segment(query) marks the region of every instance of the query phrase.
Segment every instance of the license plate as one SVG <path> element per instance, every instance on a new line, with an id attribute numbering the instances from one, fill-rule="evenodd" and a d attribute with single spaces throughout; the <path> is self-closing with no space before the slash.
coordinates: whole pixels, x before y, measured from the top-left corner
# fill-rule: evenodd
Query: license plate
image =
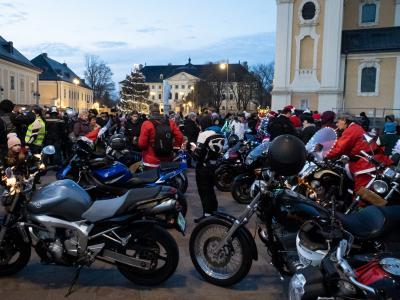
<path id="1" fill-rule="evenodd" d="M 184 233 L 186 228 L 186 221 L 181 212 L 179 212 L 177 220 L 177 224 L 180 229 L 182 233 Z"/>

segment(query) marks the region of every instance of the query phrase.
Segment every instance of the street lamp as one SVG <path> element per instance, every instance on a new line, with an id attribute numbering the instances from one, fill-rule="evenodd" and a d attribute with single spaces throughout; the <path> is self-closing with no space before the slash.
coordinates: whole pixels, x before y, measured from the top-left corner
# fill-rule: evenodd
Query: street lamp
<path id="1" fill-rule="evenodd" d="M 80 81 L 78 78 L 75 78 L 74 77 L 73 82 L 75 85 L 79 85 Z"/>
<path id="2" fill-rule="evenodd" d="M 225 102 L 226 100 L 225 107 L 225 112 L 226 114 L 227 110 L 229 95 L 228 91 L 229 75 L 229 61 L 227 58 L 226 63 L 220 63 L 219 66 L 221 70 L 226 70 L 226 97 Z"/>

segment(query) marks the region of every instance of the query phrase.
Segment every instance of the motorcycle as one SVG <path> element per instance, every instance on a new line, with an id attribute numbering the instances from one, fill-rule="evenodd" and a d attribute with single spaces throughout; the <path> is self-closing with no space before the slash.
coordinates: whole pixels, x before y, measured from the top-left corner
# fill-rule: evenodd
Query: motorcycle
<path id="1" fill-rule="evenodd" d="M 137 284 L 146 285 L 157 285 L 171 277 L 175 271 L 179 260 L 179 250 L 175 240 L 156 218 L 160 214 L 170 214 L 170 221 L 178 231 L 184 233 L 186 225 L 185 219 L 176 207 L 176 201 L 167 189 L 159 187 L 130 190 L 120 197 L 92 202 L 86 191 L 69 179 L 56 181 L 35 191 L 37 180 L 45 168 L 43 164 L 27 178 L 13 174 L 13 169 L 7 168 L 2 179 L 6 189 L 0 198 L 7 214 L 1 219 L 0 234 L 0 276 L 10 276 L 22 270 L 30 260 L 32 246 L 43 263 L 75 267 L 77 272 L 69 291 L 70 292 L 83 267 L 92 265 L 96 261 L 103 261 L 116 267 L 124 277 Z"/>
<path id="2" fill-rule="evenodd" d="M 354 269 L 351 262 L 345 258 L 349 245 L 347 240 L 342 240 L 336 250 L 329 254 L 323 259 L 320 267 L 315 267 L 311 266 L 298 271 L 290 280 L 288 291 L 289 299 L 294 300 L 319 299 L 323 297 L 331 299 L 400 299 L 400 258 L 396 255 L 386 253 L 364 257 L 363 261 L 359 261 L 359 266 Z"/>
<path id="3" fill-rule="evenodd" d="M 259 174 L 260 176 L 262 162 L 265 158 L 266 152 L 268 150 L 269 142 L 264 142 L 253 149 L 247 156 L 244 163 L 245 172 L 235 177 L 232 184 L 231 190 L 232 196 L 238 203 L 242 204 L 246 204 L 250 203 L 252 199 L 250 195 L 250 190 L 251 186 Z"/>
<path id="4" fill-rule="evenodd" d="M 159 185 L 169 185 L 177 188 L 180 193 L 184 194 L 188 186 L 188 180 L 185 171 L 187 167 L 186 162 L 169 162 L 161 163 L 159 168 L 138 173 L 132 173 L 126 165 L 114 160 L 114 158 L 107 155 L 105 156 L 96 157 L 94 151 L 93 142 L 84 138 L 77 141 L 75 154 L 67 165 L 56 174 L 58 180 L 68 178 L 74 180 L 85 188 L 89 187 L 93 190 L 95 186 L 102 190 L 100 194 L 105 192 L 108 195 L 122 193 L 131 188 L 144 187 L 151 187 Z M 108 193 L 106 187 L 110 187 Z"/>
<path id="5" fill-rule="evenodd" d="M 222 160 L 219 163 L 217 168 L 215 172 L 216 180 L 215 184 L 218 190 L 226 192 L 231 191 L 233 181 L 235 177 L 241 174 L 246 172 L 246 168 L 244 164 L 245 159 L 247 155 L 251 149 L 258 145 L 258 142 L 244 141 L 240 141 L 232 147 L 227 150 L 223 156 Z"/>
<path id="6" fill-rule="evenodd" d="M 329 209 L 323 207 L 300 194 L 286 188 L 285 177 L 280 175 L 275 168 L 265 166 L 260 176 L 254 182 L 251 189 L 252 201 L 238 218 L 219 212 L 202 220 L 194 229 L 191 235 L 189 248 L 192 262 L 199 273 L 208 281 L 216 285 L 227 286 L 238 282 L 246 276 L 250 269 L 253 261 L 258 259 L 258 253 L 254 239 L 245 226 L 255 213 L 258 218 L 258 235 L 267 248 L 271 258 L 271 262 L 279 273 L 283 276 L 290 276 L 305 264 L 298 255 L 296 243 L 298 231 L 302 224 L 309 220 L 319 220 L 326 223 L 339 222 L 345 230 L 354 236 L 353 253 L 378 252 L 396 247 L 400 242 L 400 235 L 396 233 L 396 227 L 400 219 L 400 206 L 393 206 L 389 208 L 370 206 L 356 213 L 345 215 L 335 211 L 335 204 Z M 276 165 L 271 158 L 267 158 L 267 164 Z M 278 140 L 278 137 L 270 146 Z"/>

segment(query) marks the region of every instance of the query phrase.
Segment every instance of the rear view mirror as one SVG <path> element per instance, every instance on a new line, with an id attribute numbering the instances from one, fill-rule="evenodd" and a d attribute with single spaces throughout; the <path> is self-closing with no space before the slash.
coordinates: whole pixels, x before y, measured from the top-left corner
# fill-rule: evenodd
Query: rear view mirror
<path id="1" fill-rule="evenodd" d="M 374 138 L 367 134 L 364 134 L 363 136 L 365 141 L 369 144 L 373 143 L 374 142 Z"/>
<path id="2" fill-rule="evenodd" d="M 56 151 L 55 152 L 55 147 L 53 145 L 49 145 L 47 146 L 42 149 L 42 153 L 46 155 L 54 155 Z"/>

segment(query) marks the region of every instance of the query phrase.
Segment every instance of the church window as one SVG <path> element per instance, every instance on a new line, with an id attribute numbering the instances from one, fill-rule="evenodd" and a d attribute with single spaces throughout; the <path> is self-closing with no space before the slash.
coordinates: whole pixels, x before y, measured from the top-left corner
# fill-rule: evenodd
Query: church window
<path id="1" fill-rule="evenodd" d="M 376 89 L 376 79 L 377 69 L 374 67 L 366 67 L 362 69 L 361 80 L 361 93 L 374 93 Z"/>
<path id="2" fill-rule="evenodd" d="M 315 17 L 316 11 L 316 7 L 314 3 L 310 1 L 304 4 L 301 12 L 304 20 L 311 20 Z"/>

